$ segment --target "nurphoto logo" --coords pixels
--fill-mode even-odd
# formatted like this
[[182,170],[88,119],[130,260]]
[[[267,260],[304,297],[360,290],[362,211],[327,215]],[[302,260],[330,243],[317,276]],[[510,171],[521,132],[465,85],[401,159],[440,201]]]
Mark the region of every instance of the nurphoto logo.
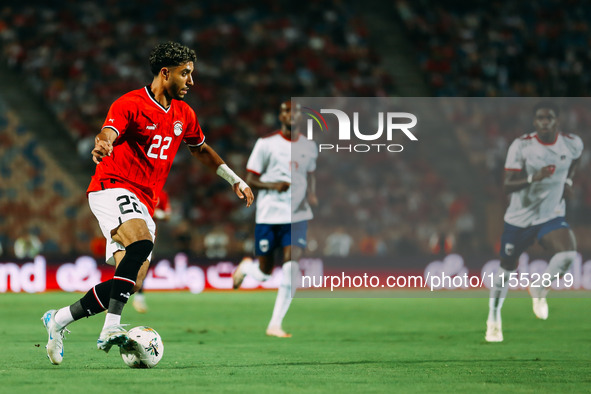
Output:
[[[303,113],[309,117],[307,120],[307,137],[310,141],[314,139],[314,127],[324,133],[329,132],[328,124],[325,118],[322,114],[330,114],[335,116],[338,123],[338,141],[350,141],[354,138],[363,141],[376,141],[382,138],[385,129],[386,141],[391,142],[395,133],[402,132],[410,141],[418,141],[417,137],[409,130],[417,125],[417,118],[414,114],[406,112],[377,112],[377,131],[369,130],[360,130],[360,117],[359,112],[352,112],[353,121],[352,122],[348,114],[341,110],[337,109],[328,109],[324,108],[317,111],[309,107],[302,107]],[[402,144],[373,143],[349,144],[336,144],[320,143],[318,146],[319,152],[327,151],[331,150],[337,152],[343,151],[352,152],[388,152],[393,153],[402,152],[404,148]],[[405,118],[408,122],[400,123]]]

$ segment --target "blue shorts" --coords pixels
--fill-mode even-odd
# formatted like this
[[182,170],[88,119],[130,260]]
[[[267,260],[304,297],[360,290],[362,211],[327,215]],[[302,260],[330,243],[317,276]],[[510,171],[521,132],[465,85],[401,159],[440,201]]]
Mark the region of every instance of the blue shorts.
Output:
[[518,258],[527,248],[533,244],[535,240],[539,241],[542,237],[550,232],[560,228],[570,228],[564,217],[557,217],[547,222],[524,228],[511,225],[505,222],[504,229],[501,239],[501,247],[500,254],[502,258]]
[[255,256],[270,255],[278,247],[284,247],[292,245],[305,249],[307,245],[306,237],[307,229],[307,221],[304,221],[291,224],[255,224]]

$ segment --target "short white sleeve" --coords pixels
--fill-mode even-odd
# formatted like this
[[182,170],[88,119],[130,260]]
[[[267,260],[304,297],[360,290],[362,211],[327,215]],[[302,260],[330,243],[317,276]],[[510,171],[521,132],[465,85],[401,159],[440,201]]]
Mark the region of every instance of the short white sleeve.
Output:
[[568,135],[568,138],[572,139],[571,140],[571,150],[573,154],[573,160],[580,158],[583,150],[584,145],[581,138],[579,136],[570,134],[572,135]]
[[523,158],[522,153],[521,139],[516,139],[510,146],[508,151],[504,168],[510,171],[520,171],[524,169],[524,162]]
[[264,171],[266,167],[265,150],[264,146],[265,146],[263,139],[259,138],[256,143],[250,156],[247,163],[247,171],[252,172],[260,176]]

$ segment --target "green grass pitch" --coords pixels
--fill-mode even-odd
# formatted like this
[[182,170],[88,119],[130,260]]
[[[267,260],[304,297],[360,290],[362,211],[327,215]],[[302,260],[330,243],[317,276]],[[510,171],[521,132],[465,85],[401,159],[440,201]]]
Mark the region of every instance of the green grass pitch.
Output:
[[185,292],[147,292],[150,311],[142,316],[127,306],[122,320],[132,326],[148,325],[160,332],[164,343],[164,357],[156,368],[149,370],[132,370],[123,363],[116,348],[108,354],[96,350],[96,341],[103,322],[103,314],[74,323],[66,338],[64,362],[59,366],[50,365],[45,353],[46,333],[39,318],[48,309],[69,304],[77,299],[77,293],[0,294],[0,331],[2,342],[0,369],[0,391],[4,393],[147,393],[242,392],[270,393],[287,392],[401,392],[537,392],[591,392],[591,298],[549,298],[550,316],[547,321],[536,320],[531,310],[531,301],[526,298],[508,298],[503,309],[505,343],[489,344],[484,341],[488,298],[296,298],[283,325],[294,337],[289,339],[265,337],[264,331],[272,310],[276,292],[268,291],[208,292],[196,295]]

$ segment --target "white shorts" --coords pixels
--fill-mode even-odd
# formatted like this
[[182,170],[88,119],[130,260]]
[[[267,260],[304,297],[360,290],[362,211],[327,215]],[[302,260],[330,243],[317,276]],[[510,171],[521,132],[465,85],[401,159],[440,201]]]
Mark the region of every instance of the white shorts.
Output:
[[[125,250],[125,247],[119,243],[114,241],[111,236],[111,231],[130,219],[144,219],[154,242],[156,227],[155,222],[149,214],[147,207],[138,199],[134,193],[122,188],[114,188],[88,193],[88,199],[90,208],[97,219],[102,232],[106,240],[106,263],[110,265],[115,265],[114,254],[120,250]],[[151,252],[147,260],[151,260]]]

